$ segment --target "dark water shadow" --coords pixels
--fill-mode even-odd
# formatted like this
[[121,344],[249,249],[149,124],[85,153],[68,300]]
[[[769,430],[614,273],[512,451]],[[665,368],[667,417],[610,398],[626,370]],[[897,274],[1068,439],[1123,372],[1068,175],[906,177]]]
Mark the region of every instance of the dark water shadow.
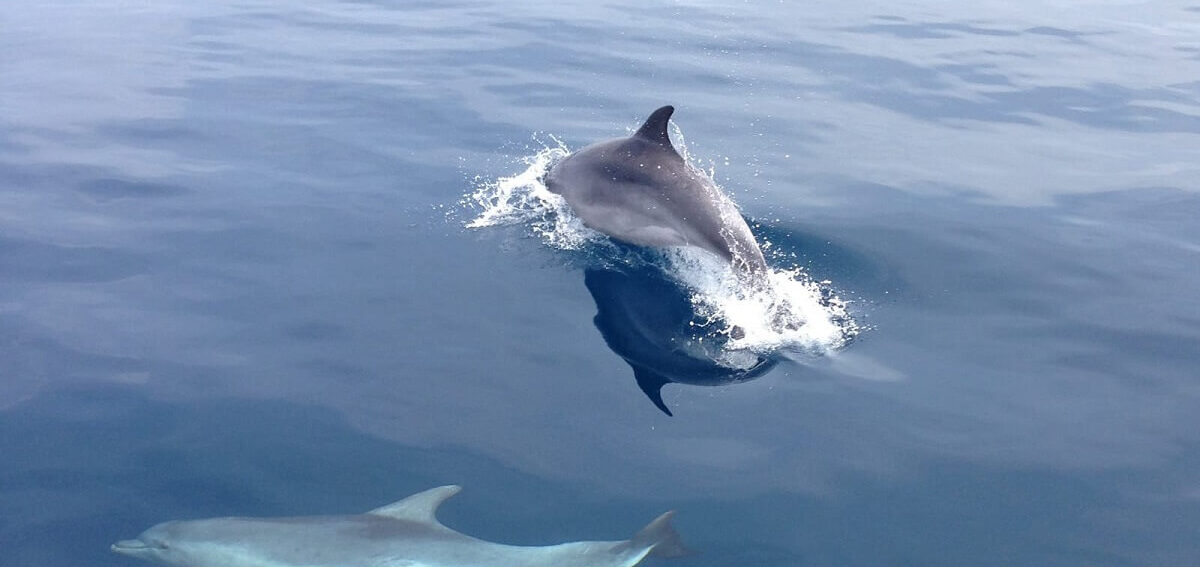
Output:
[[182,187],[168,184],[109,178],[99,178],[86,181],[75,187],[78,192],[87,196],[100,203],[125,199],[163,198],[187,194],[189,190]]

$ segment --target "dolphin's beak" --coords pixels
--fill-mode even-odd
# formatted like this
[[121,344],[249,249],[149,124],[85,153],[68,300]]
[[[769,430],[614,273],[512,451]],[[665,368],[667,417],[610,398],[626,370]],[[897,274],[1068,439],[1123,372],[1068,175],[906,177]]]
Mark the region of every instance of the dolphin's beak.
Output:
[[125,555],[137,556],[149,550],[152,547],[140,540],[124,540],[116,542],[111,547],[111,551]]

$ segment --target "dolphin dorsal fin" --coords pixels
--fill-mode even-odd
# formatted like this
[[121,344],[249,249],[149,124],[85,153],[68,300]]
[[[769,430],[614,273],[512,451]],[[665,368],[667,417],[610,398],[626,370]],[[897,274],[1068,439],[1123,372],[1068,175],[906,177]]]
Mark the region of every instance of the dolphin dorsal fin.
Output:
[[443,502],[459,492],[462,487],[455,485],[448,485],[431,489],[418,493],[396,502],[370,511],[368,514],[439,525],[435,517],[437,509]]
[[658,143],[661,145],[674,151],[668,135],[668,122],[674,110],[673,106],[668,105],[660,108],[654,111],[634,135],[641,138]]

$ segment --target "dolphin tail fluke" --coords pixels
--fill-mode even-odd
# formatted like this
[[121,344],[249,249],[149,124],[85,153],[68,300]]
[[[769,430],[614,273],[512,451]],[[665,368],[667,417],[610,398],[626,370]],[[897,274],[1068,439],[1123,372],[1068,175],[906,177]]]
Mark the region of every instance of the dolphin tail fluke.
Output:
[[639,386],[655,405],[668,416],[673,416],[672,412],[668,409],[663,400],[661,394],[661,387],[672,381],[657,373],[641,368],[634,367],[635,378]]
[[674,511],[668,511],[651,522],[631,538],[630,542],[633,547],[639,549],[650,548],[648,555],[667,558],[687,556],[695,553],[684,545],[679,535],[671,524],[671,520],[674,515]]

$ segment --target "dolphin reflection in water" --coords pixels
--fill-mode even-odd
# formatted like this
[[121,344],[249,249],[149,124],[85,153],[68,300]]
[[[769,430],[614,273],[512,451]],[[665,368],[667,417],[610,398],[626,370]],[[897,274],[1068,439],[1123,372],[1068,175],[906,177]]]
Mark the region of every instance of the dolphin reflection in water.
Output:
[[[596,304],[597,310],[594,323],[609,347],[632,367],[638,385],[658,408],[668,415],[673,415],[662,399],[661,388],[668,383],[713,386],[742,382],[760,376],[778,364],[776,359],[749,351],[729,352],[724,349],[729,338],[693,324],[695,317],[694,307],[687,291],[657,268],[649,266],[640,268],[608,269],[593,268],[585,270],[585,284]],[[740,355],[741,361],[726,360],[732,354]]]
[[688,554],[670,523],[673,512],[663,514],[629,539],[620,541],[581,541],[548,546],[512,546],[483,541],[452,530],[436,520],[435,513],[440,504],[461,490],[458,486],[445,486],[421,492],[395,503],[358,515],[279,518],[225,518],[167,522],[151,527],[136,538],[111,545],[114,552],[174,567],[633,567],[649,556],[674,557]]

